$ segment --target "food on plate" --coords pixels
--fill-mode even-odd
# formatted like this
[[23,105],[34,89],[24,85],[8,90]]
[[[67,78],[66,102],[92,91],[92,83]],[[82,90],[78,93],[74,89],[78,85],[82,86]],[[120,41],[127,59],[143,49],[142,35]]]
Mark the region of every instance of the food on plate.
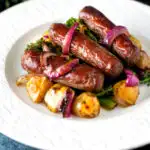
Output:
[[38,74],[42,73],[42,68],[40,64],[40,54],[42,53],[32,50],[28,50],[30,51],[25,51],[25,52],[21,59],[21,64],[24,70],[26,70],[27,72],[36,73],[40,73]]
[[146,70],[148,71],[140,71],[139,76],[140,74],[140,84],[144,84],[148,86],[150,86],[150,70]]
[[90,6],[86,6],[80,11],[79,18],[74,18],[72,17],[67,20],[65,24],[59,23],[55,23],[51,24],[49,30],[47,29],[40,39],[27,45],[27,46],[21,59],[21,63],[22,67],[28,74],[19,77],[16,82],[17,86],[25,85],[29,95],[33,102],[39,103],[41,102],[45,103],[49,110],[54,113],[62,113],[64,118],[70,117],[72,114],[82,118],[93,118],[98,116],[102,112],[102,108],[109,110],[114,110],[117,106],[128,107],[135,104],[138,99],[140,92],[140,85],[143,84],[149,86],[150,84],[150,58],[146,52],[142,49],[142,45],[138,39],[128,32],[127,28],[123,26],[117,26],[108,19],[98,10]]
[[32,76],[26,84],[26,88],[29,96],[33,102],[38,103],[42,102],[44,99],[44,97],[47,91],[52,85],[52,83],[46,78],[48,77],[34,76],[33,77]]
[[133,35],[129,35],[129,38],[135,46],[141,50],[142,48],[141,42],[135,37]]
[[126,81],[124,80],[122,81],[120,81],[114,85],[113,89],[114,91],[114,97],[115,97],[114,99],[119,105],[124,107],[128,106],[133,105],[135,104],[137,99],[139,95],[139,86],[133,86],[131,87],[126,85]]
[[98,116],[100,112],[100,104],[98,99],[95,94],[88,92],[84,92],[77,97],[76,98],[73,103],[72,110],[73,114],[80,117],[88,118],[92,118]]
[[75,95],[73,90],[71,88],[64,86],[60,84],[54,84],[48,91],[45,96],[44,100],[47,106],[51,111],[55,113],[60,112],[64,113],[63,114],[63,117],[69,117],[71,114],[72,103],[74,99],[74,95]]
[[[113,55],[109,52],[103,47],[99,45],[95,42],[89,39],[88,37],[81,33],[77,32],[76,32],[73,37],[70,49],[71,53],[72,53],[77,57],[78,57],[89,64],[100,69],[101,71],[107,75],[112,77],[116,77],[119,76],[123,69],[123,66],[119,59],[115,56]],[[54,23],[56,24],[52,24],[50,28],[50,32],[49,35],[53,43],[60,45],[58,46],[63,46],[63,40],[64,40],[66,35],[69,30],[69,29],[66,25],[58,23]]]
[[113,96],[110,96],[106,97],[101,97],[99,98],[100,104],[102,107],[108,110],[110,110],[114,109],[117,105],[116,101],[115,101]]
[[26,85],[26,84],[31,78],[32,76],[33,78],[34,74],[25,74],[27,75],[23,75],[18,78],[16,82],[16,84],[17,86]]
[[[86,6],[80,11],[79,18],[84,21],[84,22],[88,27],[90,29],[96,33],[100,38],[100,41],[104,44],[108,46],[112,47],[112,53],[113,52],[117,53],[117,55],[123,59],[130,65],[136,65],[140,58],[140,49],[134,45],[130,39],[129,38],[129,34],[126,28],[122,26],[117,26],[108,19],[105,15],[95,8],[91,6]],[[111,48],[109,49],[110,51],[111,49]]]
[[140,53],[140,59],[137,63],[137,65],[136,63],[137,67],[139,67],[141,69],[145,69],[143,70],[150,69],[150,58],[145,51],[141,50]]
[[68,60],[68,58],[61,56],[59,56],[53,53],[47,52],[40,52],[29,50],[27,51],[26,51],[22,57],[22,66],[26,71],[31,72],[38,74],[38,73],[42,74],[46,76],[52,81],[53,81],[67,85],[71,87],[83,90],[89,91],[93,91],[98,92],[102,89],[104,81],[104,76],[101,72],[101,71],[86,64],[79,64],[77,59]]

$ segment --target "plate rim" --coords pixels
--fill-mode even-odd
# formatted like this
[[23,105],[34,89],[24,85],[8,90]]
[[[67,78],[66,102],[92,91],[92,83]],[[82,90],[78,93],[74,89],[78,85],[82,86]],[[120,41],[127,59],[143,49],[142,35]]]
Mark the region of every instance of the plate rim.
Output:
[[[28,1],[20,4],[9,9],[5,11],[0,14],[0,19],[2,15],[3,16],[4,16],[11,12],[15,11],[18,8],[24,7],[24,5],[30,5],[37,1],[37,2],[40,0],[34,0],[32,1]],[[44,113],[44,115],[37,111],[32,108],[31,109],[28,105],[24,106],[24,102],[20,101],[22,102],[20,102],[14,107],[18,107],[21,106],[26,107],[27,111],[28,109],[30,113],[32,111],[33,113],[33,109],[35,111],[34,114],[36,116],[42,118],[48,119],[49,118],[46,114],[46,117]],[[30,146],[42,149],[44,147],[36,147],[35,143],[33,146],[32,143],[29,144],[24,141],[21,141],[17,138],[19,137],[14,137],[12,138],[19,142],[23,143]],[[139,2],[131,1],[138,4],[136,5],[140,5],[138,6],[145,8],[143,9],[147,8],[145,9],[149,8],[149,6],[141,4]],[[3,131],[0,131],[4,134],[11,138],[13,137],[9,136],[10,134],[6,130],[5,128]],[[129,119],[130,117],[129,115],[128,117],[127,113],[124,118]],[[62,120],[59,122],[63,122],[62,124],[63,124],[67,125],[66,124],[65,122],[64,124],[64,120],[60,119]],[[146,107],[145,105],[147,104],[143,104],[143,107],[147,108]],[[14,96],[19,100],[16,95],[12,95]],[[51,120],[55,122],[55,119],[54,118]],[[2,65],[0,62],[0,67],[1,69]],[[139,110],[139,113],[143,112],[141,111],[143,110]],[[92,124],[90,125],[94,124],[90,121],[88,121]],[[132,112],[132,114],[135,114],[135,112]],[[145,143],[144,143],[145,145],[148,141],[149,143],[149,140]],[[70,121],[77,122],[73,120],[72,120]],[[1,87],[1,83],[0,81],[0,85]],[[71,120],[66,121],[68,122]],[[150,11],[147,12],[150,13]],[[118,120],[118,118],[115,119]],[[2,132],[4,131],[5,133]],[[54,0],[50,0],[52,1]],[[0,58],[1,60],[1,56]],[[1,115],[0,117],[1,119]],[[0,123],[1,125],[1,121]],[[45,148],[47,148],[46,146]],[[129,0],[128,1],[129,3]],[[108,121],[109,123],[109,120]]]

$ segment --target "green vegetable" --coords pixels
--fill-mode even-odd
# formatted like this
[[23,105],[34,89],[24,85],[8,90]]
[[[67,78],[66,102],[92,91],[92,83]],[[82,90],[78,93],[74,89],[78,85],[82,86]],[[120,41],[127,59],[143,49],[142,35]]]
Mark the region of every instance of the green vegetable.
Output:
[[97,93],[97,97],[108,96],[113,95],[113,85],[109,85],[111,86],[105,87],[105,88],[100,91],[102,92]]
[[[81,24],[80,19],[77,19],[72,17],[70,18],[66,21],[66,25],[69,27],[73,26],[75,22],[79,22],[77,23]],[[78,29],[79,31],[79,28]]]
[[75,18],[72,17],[70,18],[66,21],[66,25],[69,27],[73,26],[75,22],[78,22],[79,24],[79,28],[78,26],[77,30],[80,31],[80,27],[81,27],[85,26],[86,27],[85,32],[86,35],[91,39],[97,42],[98,41],[98,37],[90,30],[89,30],[82,21],[82,20]]
[[42,44],[43,46],[43,43],[47,45],[51,51],[57,54],[57,55],[61,55],[62,53],[61,47],[57,45],[54,45],[50,42],[48,42],[44,41],[42,37],[40,39],[33,43],[28,44],[25,50],[31,50],[41,52],[43,51]]
[[144,77],[140,80],[140,84],[147,84],[145,85],[150,86],[150,71],[148,69],[146,72],[145,70]]
[[117,104],[113,99],[112,95],[113,97],[113,85],[109,85],[111,86],[106,87],[100,92],[95,95],[98,97],[98,98],[100,102],[101,106],[107,109],[113,109]]
[[97,42],[98,42],[98,40],[96,36],[96,34],[95,36],[93,32],[92,34],[92,30],[91,32],[88,28],[86,31],[85,29],[85,34],[91,39]]
[[109,110],[114,108],[118,105],[117,104],[113,99],[113,97],[100,97],[98,98],[100,102],[100,105],[106,109],[110,109]]
[[43,39],[42,38],[33,43],[28,44],[25,50],[33,50],[41,52],[42,51],[42,47]]

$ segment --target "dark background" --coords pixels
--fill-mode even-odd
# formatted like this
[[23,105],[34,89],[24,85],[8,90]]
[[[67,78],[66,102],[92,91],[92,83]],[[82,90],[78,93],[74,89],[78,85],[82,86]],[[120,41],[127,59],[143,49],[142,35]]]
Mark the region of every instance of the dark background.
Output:
[[[35,149],[25,146],[22,144],[20,144],[9,138],[8,138],[0,133],[0,150],[35,150]],[[8,8],[21,2],[25,1],[27,0],[0,0],[0,12]],[[150,144],[146,144],[148,145],[141,146],[140,148],[133,149],[136,150],[143,150],[144,148],[146,149],[150,149]],[[150,0],[136,0],[142,3],[150,5]]]
[[[0,11],[2,11],[16,4],[27,0],[0,0]],[[149,5],[150,5],[150,0],[135,0]]]

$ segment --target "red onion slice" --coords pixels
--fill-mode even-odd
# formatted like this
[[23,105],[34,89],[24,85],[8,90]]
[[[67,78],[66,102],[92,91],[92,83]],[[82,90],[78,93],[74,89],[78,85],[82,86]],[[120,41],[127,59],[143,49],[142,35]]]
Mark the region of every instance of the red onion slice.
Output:
[[124,34],[128,36],[129,36],[129,33],[126,27],[122,26],[115,26],[112,30],[108,31],[108,32],[106,36],[103,41],[104,43],[105,44],[109,46],[111,46],[116,37],[117,37],[122,34]]
[[63,74],[63,75],[69,72],[78,64],[79,64],[79,59],[74,59],[70,61],[64,65],[63,65],[58,68],[57,69],[56,71],[60,74],[64,73]]
[[44,35],[43,38],[44,41],[49,41],[50,39],[49,35]]
[[126,73],[127,77],[126,82],[126,86],[131,87],[139,85],[139,80],[137,76],[130,70],[129,69],[125,69],[124,72]]
[[45,74],[52,80],[54,80],[60,77],[61,76],[62,76],[69,72],[79,63],[79,59],[74,59],[70,61],[63,65],[59,67],[55,70],[53,72],[53,69],[51,65],[48,66],[44,72],[44,74]]
[[63,117],[66,118],[70,117],[71,116],[71,112],[72,104],[74,99],[75,93],[72,89],[69,88],[66,94],[66,99],[64,100],[64,104],[62,112],[63,112]]
[[42,36],[46,39],[48,39],[50,37],[47,35]]
[[128,69],[124,69],[124,71],[126,74],[127,75],[133,75],[134,74],[133,71],[132,71]]
[[63,46],[62,50],[63,54],[68,54],[69,52],[70,47],[72,39],[76,29],[77,28],[79,24],[76,22],[69,30],[67,33],[63,42]]

